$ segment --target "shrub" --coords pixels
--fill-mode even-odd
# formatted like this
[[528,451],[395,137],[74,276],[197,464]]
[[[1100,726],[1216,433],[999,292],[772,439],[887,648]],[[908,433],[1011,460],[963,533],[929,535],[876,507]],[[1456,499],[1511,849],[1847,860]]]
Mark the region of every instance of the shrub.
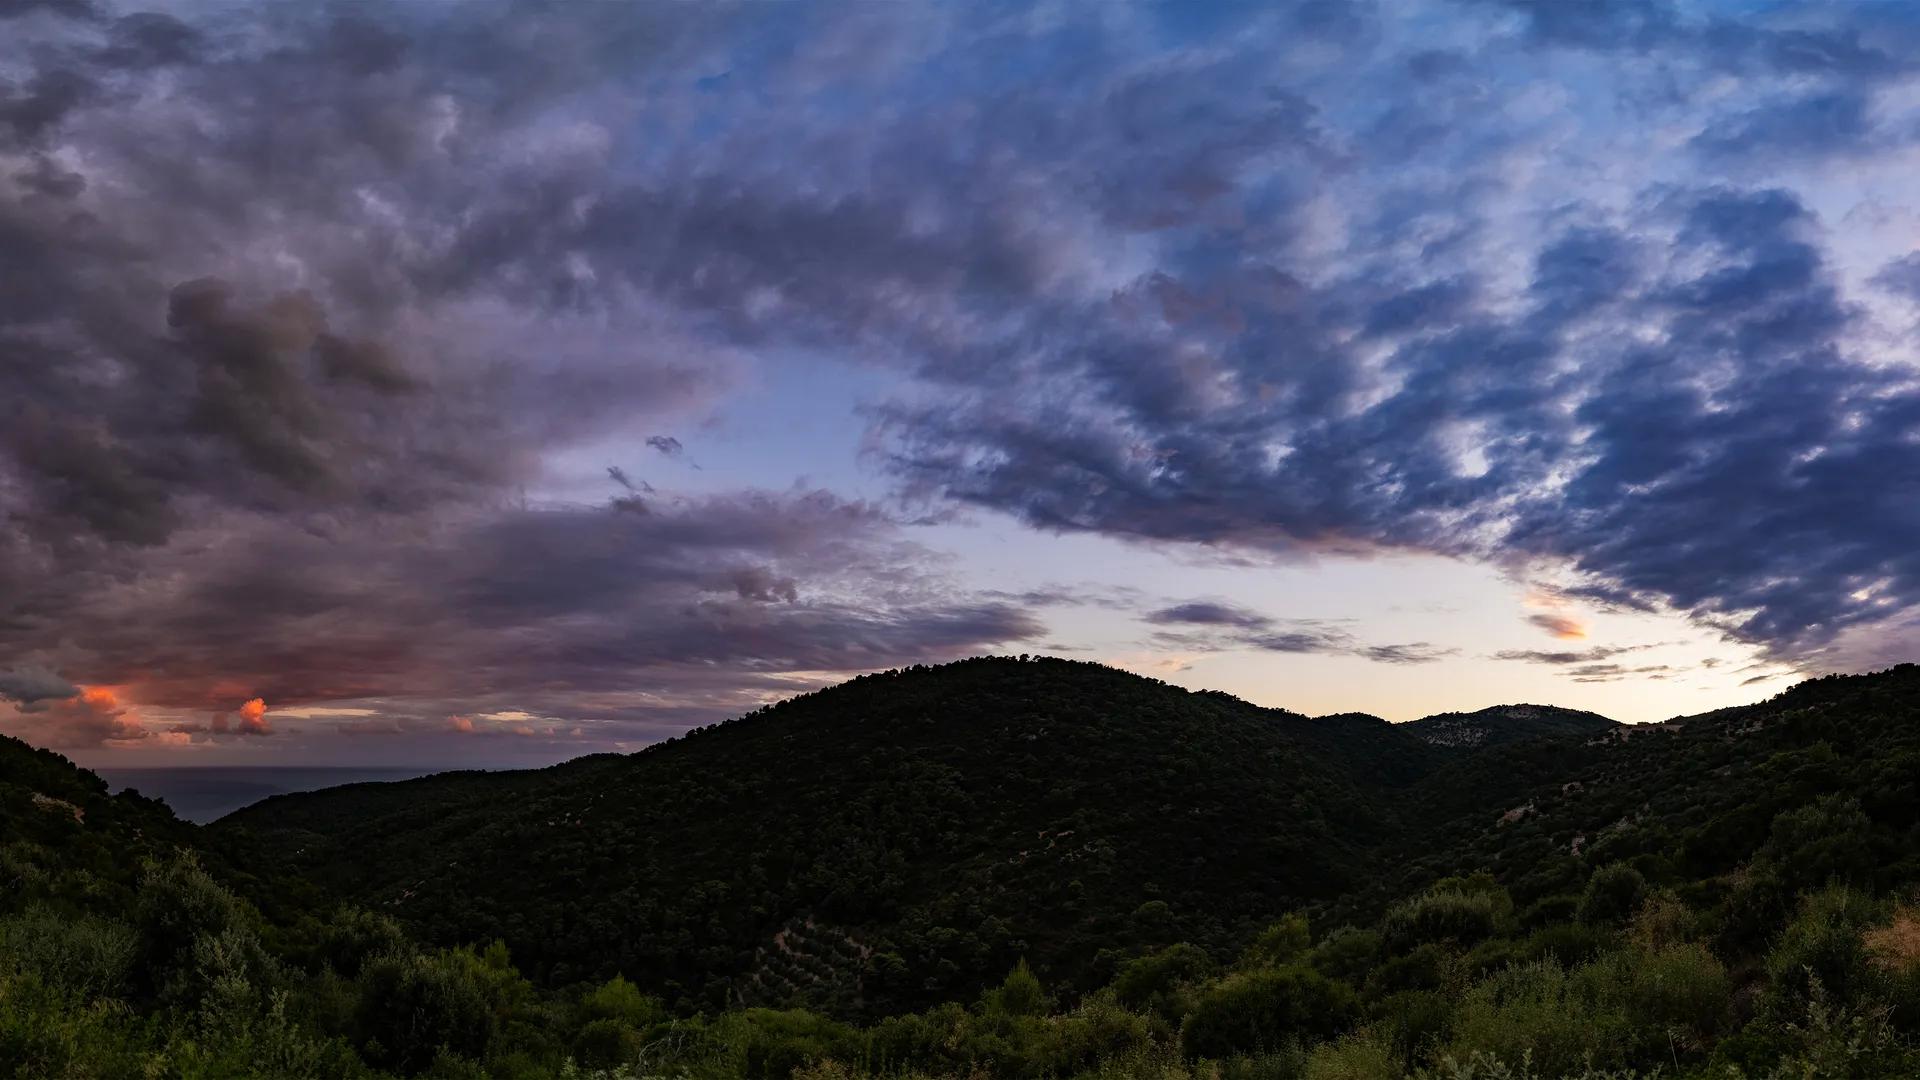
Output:
[[135,900],[135,925],[143,949],[133,971],[139,990],[175,1003],[191,1003],[206,987],[194,981],[194,945],[201,937],[217,937],[229,931],[251,927],[252,914],[243,902],[212,879],[190,854],[179,854],[168,860],[146,862]]
[[1368,981],[1368,988],[1378,994],[1409,990],[1437,990],[1446,986],[1455,976],[1459,966],[1456,957],[1440,944],[1421,945],[1405,955],[1388,960],[1373,970]]
[[1522,952],[1531,960],[1553,959],[1565,966],[1575,966],[1586,962],[1601,953],[1612,941],[1613,935],[1603,929],[1580,923],[1564,923],[1539,929],[1525,941]]
[[1543,898],[1530,905],[1519,914],[1519,923],[1523,929],[1534,930],[1551,925],[1569,922],[1577,918],[1580,898],[1575,895],[1555,895]]
[[1450,942],[1469,947],[1495,933],[1500,910],[1499,902],[1486,892],[1435,891],[1392,907],[1381,921],[1381,932],[1388,950],[1401,953],[1423,944]]
[[636,985],[617,974],[613,979],[589,991],[582,999],[582,1012],[592,1019],[618,1021],[639,1032],[667,1019],[666,1010],[657,999],[643,994]]
[[355,978],[368,958],[384,954],[410,951],[412,945],[397,922],[389,916],[354,907],[343,907],[322,928],[315,950],[317,958],[343,977]]
[[1778,1021],[1804,1016],[1817,988],[1831,1002],[1848,1005],[1883,987],[1883,972],[1873,964],[1864,938],[1877,913],[1870,898],[1842,887],[1832,887],[1808,897],[1767,955],[1765,964],[1769,985],[1763,999],[1763,1009]]
[[1591,878],[1579,901],[1578,916],[1583,923],[1599,926],[1620,926],[1629,921],[1639,908],[1647,893],[1646,883],[1640,872],[1627,865],[1616,863],[1600,868]]
[[1731,1014],[1732,984],[1724,967],[1703,944],[1683,943],[1652,951],[1634,950],[1616,954],[1602,965],[1610,980],[1609,996],[1620,996],[1644,1043],[1656,1047],[1662,1037],[1689,1049],[1701,1050],[1726,1027]]
[[1391,1046],[1371,1034],[1356,1034],[1314,1048],[1308,1059],[1302,1080],[1398,1080],[1404,1074],[1399,1056]]
[[1425,1057],[1430,1050],[1445,1043],[1452,1030],[1454,1004],[1444,995],[1429,991],[1404,991],[1383,999],[1374,1007],[1375,1029],[1385,1034],[1403,1066],[1411,1067]]
[[1382,940],[1379,934],[1371,930],[1361,930],[1350,927],[1341,927],[1326,936],[1307,958],[1308,965],[1326,976],[1356,984],[1363,982],[1377,961],[1382,947]]
[[644,1046],[644,1039],[634,1028],[616,1019],[596,1019],[585,1024],[573,1041],[572,1052],[575,1059],[588,1068],[605,1069],[628,1063],[637,1058]]
[[1671,891],[1664,890],[1650,894],[1642,903],[1630,923],[1627,936],[1637,947],[1647,950],[1657,950],[1697,939],[1700,933],[1699,921],[1691,909]]
[[443,1049],[465,1057],[478,1057],[485,1049],[495,1030],[495,1017],[482,984],[456,951],[434,954],[386,954],[367,962],[362,973],[362,993],[355,1021],[362,1044],[370,1048],[367,1056],[377,1065],[413,1075],[430,1067]]
[[1292,913],[1267,927],[1247,949],[1243,962],[1246,966],[1275,966],[1292,962],[1308,951],[1311,945],[1308,921],[1304,914]]
[[1023,958],[1008,975],[1001,986],[987,993],[984,1004],[987,1012],[1010,1016],[1031,1016],[1044,1014],[1048,1003],[1044,988]]
[[1183,991],[1209,976],[1214,966],[1210,957],[1202,950],[1190,944],[1181,943],[1129,962],[1122,967],[1112,983],[1115,999],[1127,1008],[1152,1012],[1174,1023],[1184,1012]]
[[1189,1057],[1225,1058],[1238,1054],[1277,1050],[1288,1044],[1330,1037],[1344,1031],[1353,1021],[1357,1005],[1352,991],[1343,984],[1331,981],[1312,969],[1295,966],[1250,971],[1230,977],[1201,996],[1183,1031],[1183,1048]]
[[20,972],[35,975],[51,987],[73,994],[82,1001],[121,995],[140,946],[132,930],[119,922],[91,917],[65,919],[42,907],[0,921],[0,955]]
[[1614,1066],[1623,1064],[1621,1049],[1631,1041],[1631,1021],[1620,1009],[1593,999],[1577,975],[1552,960],[1512,966],[1473,987],[1464,995],[1454,1017],[1454,1033],[1442,1054],[1464,1061],[1481,1052],[1508,1062],[1530,1061],[1546,1076],[1560,1076],[1590,1063]]
[[1791,889],[1823,886],[1831,882],[1864,883],[1873,864],[1870,836],[1871,824],[1855,798],[1830,795],[1810,804],[1781,814],[1774,819],[1768,839],[1758,857],[1771,865]]

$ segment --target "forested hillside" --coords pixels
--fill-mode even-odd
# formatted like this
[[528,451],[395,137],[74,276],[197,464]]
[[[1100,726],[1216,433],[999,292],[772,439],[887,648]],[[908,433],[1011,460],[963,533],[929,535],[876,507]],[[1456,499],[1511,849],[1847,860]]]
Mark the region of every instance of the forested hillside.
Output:
[[1426,740],[1434,727],[1350,716],[1311,719],[1077,663],[1000,659],[869,676],[628,757],[598,756],[531,773],[457,774],[279,798],[201,830],[42,751],[0,743],[0,1076],[802,1077],[1405,1078],[1589,1077],[1819,1078],[1920,1076],[1920,668],[1810,682],[1761,705],[1637,728],[1542,708],[1469,714],[1486,738]]
[[[1276,912],[1375,894],[1413,825],[1401,812],[1421,782],[1477,745],[1424,738],[1423,728],[1356,716],[1315,720],[1094,665],[1056,660],[983,659],[860,678],[627,757],[595,757],[533,774],[465,774],[272,799],[221,821],[215,831],[251,855],[398,916],[444,942],[502,937],[538,976],[561,981],[647,971],[648,987],[689,1008],[794,997],[848,1014],[882,1013],[970,994],[1024,956],[1046,977],[1083,989],[1104,981],[1127,950],[1183,939],[1221,951],[1240,946]],[[1561,729],[1557,710],[1475,717],[1498,745]]]

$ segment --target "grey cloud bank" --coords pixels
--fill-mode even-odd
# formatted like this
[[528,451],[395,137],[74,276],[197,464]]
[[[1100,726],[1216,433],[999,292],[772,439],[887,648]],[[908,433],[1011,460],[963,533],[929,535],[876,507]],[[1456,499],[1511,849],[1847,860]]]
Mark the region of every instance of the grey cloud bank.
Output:
[[[238,737],[206,720],[260,696],[273,708],[348,702],[379,714],[349,733],[642,741],[838,674],[1045,641],[1047,604],[959,580],[908,524],[971,507],[1033,527],[1279,558],[1414,550],[1569,576],[1574,594],[1596,604],[1674,610],[1807,669],[1858,666],[1861,635],[1907,642],[1920,594],[1920,394],[1912,362],[1915,260],[1847,214],[1888,200],[1920,119],[1908,102],[1919,25],[1895,6],[1714,13],[1654,4],[1303,4],[1197,14],[1190,5],[380,5],[175,9],[15,0],[0,7],[0,685],[21,730],[74,746]],[[780,485],[674,492],[651,467],[684,469],[699,418],[765,369],[823,355],[890,378],[859,401],[881,500]],[[1197,600],[1141,610],[1164,644],[1355,655],[1388,665],[1444,661],[1454,650]],[[560,459],[623,438],[631,445],[601,503],[541,499]],[[1514,654],[1605,678],[1611,651]]]

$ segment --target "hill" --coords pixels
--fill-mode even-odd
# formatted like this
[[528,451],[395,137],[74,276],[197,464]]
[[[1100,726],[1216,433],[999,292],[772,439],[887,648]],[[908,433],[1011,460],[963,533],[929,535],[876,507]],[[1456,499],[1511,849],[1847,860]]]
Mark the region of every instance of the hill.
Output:
[[1502,730],[1484,739],[1427,741],[1418,726],[1353,715],[1314,719],[1064,661],[983,660],[859,679],[628,757],[601,755],[534,772],[452,774],[272,799],[207,830],[16,740],[0,748],[0,1076],[464,1077],[845,1080],[991,1076],[1179,1080],[1233,1076],[1453,1080],[1469,1077],[1894,1078],[1920,1073],[1920,667],[1808,682],[1762,704],[1633,728],[1534,710],[1480,717]]
[[1622,726],[1615,721],[1591,712],[1547,706],[1521,704],[1491,707],[1470,713],[1441,713],[1410,722],[1406,728],[1422,740],[1437,745],[1470,748],[1483,748],[1544,736],[1598,736]]
[[61,756],[0,735],[0,864],[0,881],[16,902],[80,897],[103,907],[126,902],[142,858],[165,856],[198,842],[198,830],[176,818],[165,805],[131,790],[111,795],[106,781]]
[[[1027,955],[1069,980],[1098,978],[1102,951],[1175,935],[1224,945],[1251,933],[1271,911],[1342,896],[1375,870],[1367,851],[1396,826],[1378,799],[1315,751],[1327,741],[1307,719],[1081,662],[986,659],[860,678],[625,757],[595,757],[532,773],[462,774],[275,798],[221,820],[215,832],[264,858],[300,851],[284,868],[454,940],[502,936],[530,969],[558,981],[646,971],[664,991],[715,1005],[818,988],[870,1007],[901,1008],[977,989],[981,976]],[[1362,755],[1436,756],[1388,729]]]
[[[560,982],[626,972],[689,1004],[800,1000],[842,1010],[893,1011],[972,992],[1022,956],[1065,985],[1096,986],[1128,952],[1178,939],[1230,951],[1283,909],[1376,909],[1396,895],[1403,852],[1421,850],[1420,785],[1479,748],[1615,727],[1593,714],[1525,706],[1398,725],[1359,715],[1313,719],[1090,664],[1056,660],[982,659],[864,677],[626,757],[599,756],[536,772],[445,776],[274,798],[221,820],[214,831],[244,852],[451,942],[501,937],[536,976]],[[1435,736],[1467,730],[1491,733],[1471,740]]]

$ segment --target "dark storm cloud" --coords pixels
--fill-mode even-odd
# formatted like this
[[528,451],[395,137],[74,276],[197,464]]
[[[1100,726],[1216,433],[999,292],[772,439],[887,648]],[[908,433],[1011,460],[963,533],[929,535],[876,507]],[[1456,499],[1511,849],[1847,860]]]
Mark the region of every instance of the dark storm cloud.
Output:
[[46,701],[73,698],[81,693],[80,689],[61,677],[43,668],[22,668],[9,671],[0,671],[0,698],[6,698],[26,706],[33,706]]
[[736,672],[850,672],[964,654],[1038,635],[1043,628],[1019,606],[950,596],[922,571],[925,554],[902,538],[879,510],[820,492],[736,495],[668,505],[643,518],[596,509],[527,511],[442,524],[431,537],[401,535],[365,522],[328,535],[266,523],[249,532],[193,537],[196,553],[147,550],[132,582],[50,581],[28,597],[14,649],[58,625],[75,644],[39,650],[46,665],[88,682],[139,670],[147,703],[181,709],[236,710],[235,690],[273,705],[358,699],[439,700],[456,712],[478,698],[545,698],[645,689],[663,681],[683,686],[728,685]]
[[[867,243],[885,264],[903,219],[661,181],[619,181],[608,172],[609,128],[579,107],[619,82],[689,74],[732,48],[724,10],[356,7],[349,11],[220,9],[175,16],[16,0],[0,12],[26,35],[0,39],[0,655],[24,661],[0,686],[27,733],[68,747],[126,743],[152,735],[121,700],[75,686],[114,683],[140,707],[180,713],[159,738],[269,734],[282,707],[366,698],[438,729],[452,711],[546,709],[597,724],[587,738],[655,737],[837,674],[974,653],[1042,632],[1022,606],[959,593],[887,513],[818,491],[676,499],[612,469],[622,491],[608,508],[527,506],[550,455],[707,399],[728,379],[726,348],[753,335],[756,287],[792,288],[836,242]],[[818,305],[840,284],[854,297],[897,272],[886,268],[799,298]],[[936,245],[916,273],[929,282],[968,253]],[[592,288],[597,277],[647,288],[614,306]],[[679,440],[656,435],[648,445],[675,457]]]
[[[1379,10],[1335,4],[1223,13],[1102,7],[1051,20],[962,6],[933,19],[897,6],[492,5],[217,8],[162,17],[76,2],[10,3],[0,60],[0,654],[89,686],[138,676],[156,704],[207,710],[360,699],[417,702],[407,722],[447,731],[448,712],[593,709],[603,723],[649,730],[815,677],[1023,642],[1040,632],[1025,600],[957,590],[890,512],[816,492],[674,498],[615,468],[612,507],[551,506],[529,497],[568,452],[693,421],[744,364],[822,355],[891,370],[865,445],[932,521],[962,506],[1002,511],[1043,530],[1209,545],[1247,557],[1411,551],[1572,569],[1573,595],[1627,607],[1671,606],[1786,658],[1817,658],[1843,633],[1920,605],[1920,394],[1906,368],[1869,354],[1871,312],[1844,290],[1826,223],[1769,169],[1840,153],[1862,168],[1913,129],[1892,90],[1919,53],[1894,13],[1835,9],[1732,20],[1651,3],[1463,6],[1474,49],[1390,56]],[[1269,619],[1210,602],[1163,606],[1151,624],[1207,645],[1420,663],[1446,654],[1431,644],[1367,645],[1342,626]],[[1738,163],[1742,186],[1684,185],[1642,167],[1642,130],[1699,135],[1687,160]],[[1616,77],[1635,113],[1625,125],[1584,91]],[[1534,60],[1538,45],[1579,51],[1566,84]],[[104,704],[75,729],[128,738]]]

